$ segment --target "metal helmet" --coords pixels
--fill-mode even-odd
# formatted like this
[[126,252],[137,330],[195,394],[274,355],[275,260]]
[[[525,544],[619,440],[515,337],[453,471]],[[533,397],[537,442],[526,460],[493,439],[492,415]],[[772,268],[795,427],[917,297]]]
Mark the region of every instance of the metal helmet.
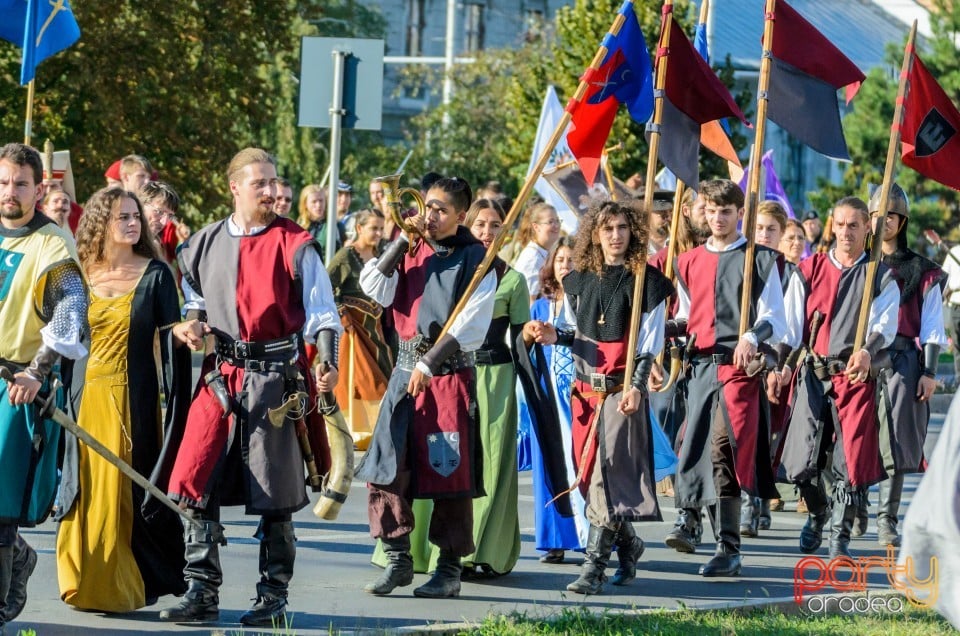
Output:
[[[887,213],[895,213],[905,218],[909,218],[909,203],[906,195],[904,191],[897,183],[892,183],[890,190],[887,205]],[[878,211],[881,193],[881,187],[877,187],[873,192],[868,205],[870,213]]]

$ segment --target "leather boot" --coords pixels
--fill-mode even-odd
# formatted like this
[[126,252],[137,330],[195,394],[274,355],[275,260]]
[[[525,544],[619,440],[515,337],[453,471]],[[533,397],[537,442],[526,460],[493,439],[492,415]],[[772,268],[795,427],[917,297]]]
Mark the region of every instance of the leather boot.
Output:
[[759,511],[758,528],[761,530],[769,530],[772,525],[771,504],[771,500],[761,498],[759,500]]
[[240,616],[240,623],[247,626],[287,627],[286,611],[288,586],[293,574],[296,551],[296,540],[292,521],[275,521],[261,520],[256,536],[260,541],[261,552],[260,563],[261,580],[257,585],[257,598],[253,607]]
[[409,585],[413,582],[414,576],[413,560],[410,551],[410,543],[409,534],[393,539],[382,538],[381,542],[388,560],[388,563],[381,576],[375,581],[365,586],[364,591],[370,594],[379,595],[384,595],[388,594],[398,587],[404,587]]
[[612,585],[623,586],[636,578],[636,565],[645,548],[644,543],[636,534],[631,522],[623,521],[617,534],[616,543],[616,549],[619,562],[619,566],[611,580]]
[[844,504],[834,500],[831,518],[831,533],[829,551],[829,560],[841,557],[853,558],[848,548],[857,511],[857,504]]
[[820,485],[807,484],[800,486],[801,497],[807,502],[808,518],[800,533],[799,544],[800,551],[805,554],[811,554],[817,551],[822,544],[822,534],[829,515],[829,503]]
[[759,509],[756,499],[745,492],[741,496],[740,523],[739,531],[741,536],[750,537],[758,537]]
[[879,496],[877,520],[877,536],[879,544],[897,547],[901,546],[901,539],[897,529],[898,523],[898,513],[901,501],[904,479],[903,474],[897,474],[879,484]]
[[719,539],[714,556],[704,565],[700,568],[699,573],[705,577],[726,577],[739,576],[741,569],[739,521],[741,504],[741,497],[724,497],[719,500],[717,511],[719,534]]
[[566,590],[581,594],[596,594],[602,591],[603,584],[606,579],[604,571],[609,561],[617,533],[605,527],[596,526],[591,523],[589,531],[586,549],[586,556],[578,579],[567,585]]
[[701,544],[702,529],[701,512],[699,508],[682,508],[678,512],[674,527],[664,540],[667,546],[681,553],[694,553],[697,546]]
[[460,557],[447,550],[441,550],[439,555],[436,569],[432,577],[426,584],[414,589],[414,596],[425,598],[449,598],[458,597],[461,589],[461,584],[460,580],[462,568]]
[[218,521],[204,520],[198,517],[202,528],[190,523],[185,530],[185,556],[187,564],[184,570],[188,588],[178,607],[162,610],[159,614],[159,620],[170,622],[211,622],[219,619],[219,600],[218,591],[222,581],[222,572],[219,553],[219,547],[226,544],[222,526]]
[[[14,549],[12,545],[7,546],[0,546],[0,615],[6,611],[6,599],[11,587],[13,572]],[[0,629],[8,621],[0,619]]]
[[865,495],[860,503],[857,507],[855,519],[851,532],[851,536],[855,538],[863,536],[866,532],[869,519],[869,509],[870,503],[868,497]]
[[12,574],[8,591],[5,596],[5,604],[0,603],[0,623],[11,622],[20,614],[25,606],[27,598],[27,583],[37,564],[37,552],[18,534],[17,539],[12,548]]

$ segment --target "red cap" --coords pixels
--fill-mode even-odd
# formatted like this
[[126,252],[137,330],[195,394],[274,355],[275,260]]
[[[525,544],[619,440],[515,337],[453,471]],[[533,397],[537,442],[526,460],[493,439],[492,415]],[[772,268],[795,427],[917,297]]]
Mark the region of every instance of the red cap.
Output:
[[121,160],[117,160],[108,168],[104,174],[105,178],[120,181],[121,177],[120,172]]

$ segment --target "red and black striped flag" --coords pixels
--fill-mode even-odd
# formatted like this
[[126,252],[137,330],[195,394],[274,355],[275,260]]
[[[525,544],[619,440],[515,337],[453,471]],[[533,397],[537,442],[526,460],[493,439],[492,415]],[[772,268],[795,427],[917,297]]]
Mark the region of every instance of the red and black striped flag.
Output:
[[836,46],[783,0],[777,0],[774,11],[774,32],[771,45],[772,61],[768,92],[768,117],[803,143],[824,155],[839,160],[850,160],[841,125],[837,89],[846,88],[846,102],[850,103],[866,76]]

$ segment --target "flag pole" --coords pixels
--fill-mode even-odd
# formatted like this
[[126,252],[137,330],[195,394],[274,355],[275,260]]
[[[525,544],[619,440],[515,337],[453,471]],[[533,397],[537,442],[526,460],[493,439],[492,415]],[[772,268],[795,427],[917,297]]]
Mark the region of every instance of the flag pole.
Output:
[[35,93],[35,80],[31,79],[28,83],[27,90],[27,96],[26,113],[24,127],[24,144],[30,146],[32,139],[32,131],[33,105]]
[[[566,109],[532,170],[528,174],[522,187],[503,222],[503,227],[511,227],[518,217],[523,206],[531,194],[534,185],[549,161],[551,154],[562,137],[571,118],[570,112]],[[507,232],[501,232],[494,240],[469,284],[453,309],[437,339],[441,338],[448,332],[456,318],[463,310],[470,298],[479,286],[498,254],[506,238]],[[607,48],[601,43],[586,72],[598,70],[607,54]],[[625,16],[618,12],[609,30],[609,34],[614,37],[618,35],[625,21]],[[578,101],[582,99],[588,88],[588,82],[582,78],[571,100]]]
[[914,57],[914,45],[917,28],[916,19],[912,25],[905,48],[888,146],[883,179],[881,186],[878,213],[874,230],[870,255],[865,280],[853,349],[858,352],[865,343],[869,319],[869,312],[873,297],[873,290],[881,259],[884,227],[888,209],[889,194],[892,186],[904,113],[903,104],[909,88],[907,80]]
[[609,161],[606,150],[604,150],[602,158],[602,166],[607,183],[610,199],[615,202],[618,201],[618,194],[615,187],[612,171],[609,165]]
[[[674,261],[676,257],[677,247],[677,238],[681,214],[682,200],[684,194],[685,186],[684,182],[678,178],[674,198],[666,260],[664,267],[664,274],[666,278],[672,282],[675,282]],[[660,387],[659,392],[664,392],[670,388],[675,380],[671,368],[671,373],[665,384]],[[656,359],[656,364],[662,368],[665,357],[666,347],[658,355]],[[673,357],[672,352],[671,348],[671,357]]]
[[748,330],[750,319],[750,306],[753,293],[754,264],[756,247],[755,238],[756,214],[759,200],[760,176],[768,106],[768,91],[772,60],[772,43],[774,23],[775,0],[766,0],[763,51],[758,86],[756,131],[750,159],[745,211],[742,223],[742,229],[747,241],[743,277],[743,284],[741,297],[739,333],[740,337]]
[[[650,136],[642,214],[639,220],[640,227],[649,228],[649,219],[653,211],[653,199],[660,140],[660,124],[662,119],[663,105],[671,27],[673,6],[672,0],[666,0],[662,9],[662,25],[658,47],[658,55],[656,63],[654,112],[649,126]],[[635,279],[632,298],[628,337],[626,363],[624,375],[624,387],[630,386],[635,366],[637,341],[639,333],[646,265],[646,258],[643,258],[634,274]],[[645,254],[647,246],[642,246]],[[648,310],[655,309],[649,306]]]

